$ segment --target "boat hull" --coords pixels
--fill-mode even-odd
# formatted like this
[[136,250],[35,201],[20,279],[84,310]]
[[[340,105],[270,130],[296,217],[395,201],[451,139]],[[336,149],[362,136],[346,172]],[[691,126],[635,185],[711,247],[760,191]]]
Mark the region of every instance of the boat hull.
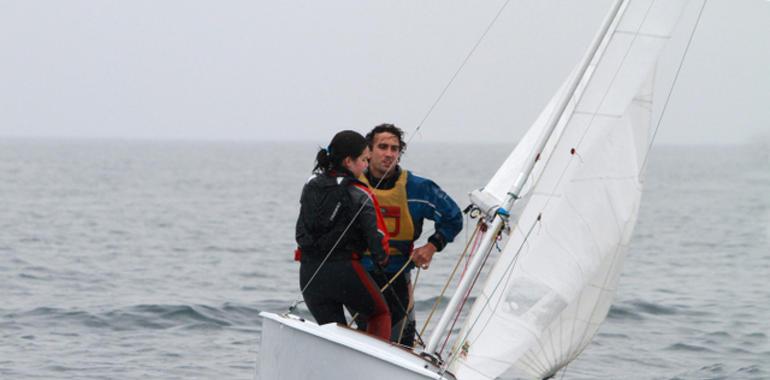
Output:
[[349,328],[335,324],[319,325],[294,316],[284,316],[265,312],[259,314],[263,318],[262,337],[259,358],[259,375],[262,380],[346,379],[389,380],[395,379],[412,380],[437,379],[455,380],[454,376],[449,373],[440,374],[440,368],[408,350]]

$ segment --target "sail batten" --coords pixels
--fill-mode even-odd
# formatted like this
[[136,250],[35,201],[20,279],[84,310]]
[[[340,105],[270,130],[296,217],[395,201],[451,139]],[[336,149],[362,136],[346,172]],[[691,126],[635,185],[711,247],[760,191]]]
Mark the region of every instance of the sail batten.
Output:
[[539,378],[551,375],[582,352],[590,342],[608,312],[636,220],[641,196],[641,167],[649,145],[653,78],[657,57],[679,19],[687,0],[638,0],[622,2],[615,18],[585,70],[576,70],[560,89],[482,192],[491,197],[502,201],[517,182],[513,175],[532,163],[527,162],[554,118],[558,116],[551,138],[542,147],[538,163],[533,167],[521,192],[525,204],[518,213],[518,224],[514,226],[454,345],[450,369],[463,379],[493,379],[509,370]]

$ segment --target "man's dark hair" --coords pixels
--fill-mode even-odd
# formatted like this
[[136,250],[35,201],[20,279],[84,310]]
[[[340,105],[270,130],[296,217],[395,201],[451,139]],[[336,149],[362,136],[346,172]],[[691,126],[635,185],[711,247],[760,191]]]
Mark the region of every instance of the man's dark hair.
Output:
[[403,153],[405,152],[407,144],[404,140],[404,131],[392,124],[385,123],[379,125],[375,127],[366,135],[366,140],[368,145],[371,149],[375,148],[373,146],[374,138],[377,134],[384,133],[390,133],[394,135],[398,138],[400,147],[400,152]]

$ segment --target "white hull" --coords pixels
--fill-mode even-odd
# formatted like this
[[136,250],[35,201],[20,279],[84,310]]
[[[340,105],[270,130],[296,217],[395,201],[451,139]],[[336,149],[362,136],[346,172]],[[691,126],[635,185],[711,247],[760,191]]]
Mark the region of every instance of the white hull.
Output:
[[259,354],[260,363],[259,372],[261,380],[349,379],[392,380],[456,379],[449,373],[440,374],[440,368],[410,351],[355,330],[335,324],[329,324],[321,326],[294,316],[283,316],[272,313],[263,312],[259,314],[263,319],[261,348]]

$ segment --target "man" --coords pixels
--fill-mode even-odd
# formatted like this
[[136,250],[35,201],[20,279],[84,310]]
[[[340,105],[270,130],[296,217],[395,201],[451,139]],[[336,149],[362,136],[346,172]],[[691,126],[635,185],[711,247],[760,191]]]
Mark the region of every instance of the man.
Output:
[[[382,124],[370,131],[366,137],[371,152],[369,166],[362,179],[375,193],[380,205],[390,237],[390,259],[388,265],[382,269],[384,276],[368,257],[361,261],[381,287],[397,274],[400,269],[411,259],[412,262],[404,272],[394,280],[391,286],[392,290],[386,290],[384,294],[391,312],[393,325],[391,340],[409,346],[413,346],[416,331],[414,315],[409,308],[412,303],[411,296],[411,277],[410,270],[416,265],[423,269],[428,269],[435,253],[442,250],[461,231],[463,222],[462,213],[456,203],[437,185],[432,181],[402,169],[399,165],[399,161],[406,148],[402,130],[391,124]],[[425,218],[434,221],[435,232],[429,237],[426,244],[415,248],[414,243],[421,235]]]

